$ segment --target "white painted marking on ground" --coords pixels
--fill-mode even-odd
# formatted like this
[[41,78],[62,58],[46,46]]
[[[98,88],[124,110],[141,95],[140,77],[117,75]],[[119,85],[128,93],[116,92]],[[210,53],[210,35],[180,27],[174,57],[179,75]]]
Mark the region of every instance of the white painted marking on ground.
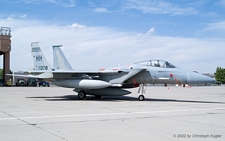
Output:
[[44,116],[28,117],[19,117],[11,118],[13,117],[9,118],[0,118],[0,122],[2,120],[8,120],[25,119],[42,119],[55,118],[59,118],[76,117],[81,117],[98,116],[102,116],[119,115],[123,115],[140,114],[146,114],[163,113],[180,112],[198,111],[202,111],[219,110],[225,110],[225,108],[210,108],[208,109],[191,109],[175,110],[159,111],[151,111],[135,112],[128,112],[112,113],[106,113],[94,114],[90,114],[74,115],[66,115],[50,116]]

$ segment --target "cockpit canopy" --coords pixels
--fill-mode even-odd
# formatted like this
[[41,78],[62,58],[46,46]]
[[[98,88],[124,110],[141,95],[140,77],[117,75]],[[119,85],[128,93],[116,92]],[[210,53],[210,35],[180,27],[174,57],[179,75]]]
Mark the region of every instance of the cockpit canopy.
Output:
[[154,59],[155,60],[150,60],[134,63],[137,64],[149,66],[155,67],[168,68],[176,68],[176,66],[164,60]]

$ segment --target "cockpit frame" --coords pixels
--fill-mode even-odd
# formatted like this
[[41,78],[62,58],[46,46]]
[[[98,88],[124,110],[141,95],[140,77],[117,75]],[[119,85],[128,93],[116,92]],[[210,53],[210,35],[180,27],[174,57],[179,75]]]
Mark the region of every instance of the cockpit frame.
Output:
[[154,67],[169,68],[178,68],[176,66],[172,64],[167,61],[159,59],[151,59],[153,60],[148,60],[135,63],[136,64],[150,66]]

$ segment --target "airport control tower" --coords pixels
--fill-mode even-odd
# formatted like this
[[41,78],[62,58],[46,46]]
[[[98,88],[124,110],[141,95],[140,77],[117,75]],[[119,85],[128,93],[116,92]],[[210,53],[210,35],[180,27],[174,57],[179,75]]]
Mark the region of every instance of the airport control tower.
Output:
[[5,85],[7,80],[11,77],[5,75],[10,73],[10,59],[11,43],[11,28],[9,27],[1,27],[0,30],[0,55],[3,55],[3,84]]

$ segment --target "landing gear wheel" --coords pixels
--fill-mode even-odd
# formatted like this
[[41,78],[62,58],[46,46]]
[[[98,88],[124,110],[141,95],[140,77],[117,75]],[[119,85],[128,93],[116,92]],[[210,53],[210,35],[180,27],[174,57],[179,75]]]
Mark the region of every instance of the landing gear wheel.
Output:
[[144,101],[145,99],[144,95],[139,95],[138,100],[140,101]]
[[85,91],[82,91],[78,92],[78,99],[81,100],[85,99],[86,98],[86,94]]

